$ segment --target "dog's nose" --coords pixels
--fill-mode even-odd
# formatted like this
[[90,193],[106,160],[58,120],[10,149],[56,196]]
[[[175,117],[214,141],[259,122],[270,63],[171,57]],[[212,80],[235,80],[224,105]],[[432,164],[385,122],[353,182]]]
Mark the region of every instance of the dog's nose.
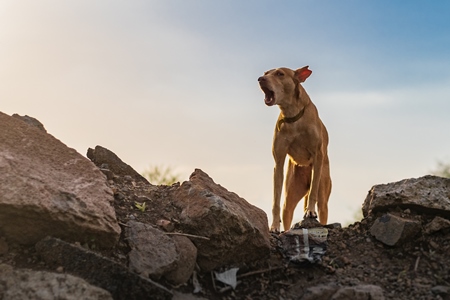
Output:
[[264,76],[262,76],[258,78],[258,82],[262,82],[266,80]]

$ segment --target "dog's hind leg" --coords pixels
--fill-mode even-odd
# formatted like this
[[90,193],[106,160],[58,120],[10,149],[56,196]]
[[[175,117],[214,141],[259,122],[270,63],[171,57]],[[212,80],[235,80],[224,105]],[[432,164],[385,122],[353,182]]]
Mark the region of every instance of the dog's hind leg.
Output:
[[293,216],[294,211],[299,201],[308,194],[310,187],[311,178],[312,166],[300,166],[296,164],[290,159],[288,163],[288,168],[286,176],[286,181],[285,188],[286,198],[284,203],[283,212],[283,224],[284,230],[289,230],[292,222]]
[[328,215],[328,201],[331,193],[332,183],[330,175],[328,158],[323,167],[322,173],[322,177],[320,182],[318,194],[318,204],[317,202],[318,210],[319,222],[323,225],[327,225]]

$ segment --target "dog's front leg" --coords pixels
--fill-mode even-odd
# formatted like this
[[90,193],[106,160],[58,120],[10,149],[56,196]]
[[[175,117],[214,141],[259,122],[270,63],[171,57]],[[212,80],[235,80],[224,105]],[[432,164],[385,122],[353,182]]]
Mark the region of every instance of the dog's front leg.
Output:
[[274,172],[273,177],[273,183],[274,191],[273,198],[272,213],[273,221],[270,230],[280,232],[280,225],[281,221],[280,214],[280,205],[284,174],[284,165],[285,159],[287,154],[284,147],[275,142],[273,149],[273,154],[275,162]]
[[272,210],[273,221],[270,230],[279,232],[280,230],[280,224],[281,220],[280,215],[280,207],[281,197],[283,182],[283,164],[276,164],[274,168],[274,179],[273,177],[274,190]]

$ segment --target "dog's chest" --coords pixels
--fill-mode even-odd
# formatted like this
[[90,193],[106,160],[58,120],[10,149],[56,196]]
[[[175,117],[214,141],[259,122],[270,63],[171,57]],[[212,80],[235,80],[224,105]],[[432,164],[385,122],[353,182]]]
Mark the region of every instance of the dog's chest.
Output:
[[288,149],[288,153],[287,153],[291,159],[295,161],[296,164],[301,165],[310,165],[312,162],[312,156],[310,152],[307,148],[303,147],[300,145],[291,145]]

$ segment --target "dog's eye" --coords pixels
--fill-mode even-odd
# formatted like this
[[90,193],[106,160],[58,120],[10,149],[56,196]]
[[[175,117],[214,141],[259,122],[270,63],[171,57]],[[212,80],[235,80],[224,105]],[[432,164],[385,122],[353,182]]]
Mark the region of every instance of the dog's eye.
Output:
[[278,77],[284,76],[284,73],[280,72],[282,71],[277,71],[276,74],[276,76],[280,76]]

